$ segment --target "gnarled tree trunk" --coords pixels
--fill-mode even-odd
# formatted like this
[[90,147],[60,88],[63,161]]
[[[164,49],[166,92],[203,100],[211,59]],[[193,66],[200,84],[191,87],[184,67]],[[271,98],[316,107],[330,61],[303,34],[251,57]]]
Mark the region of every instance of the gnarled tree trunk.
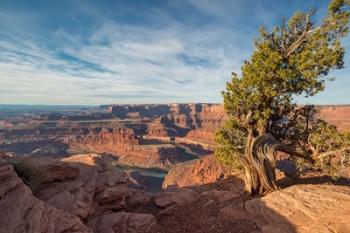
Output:
[[243,161],[245,172],[245,191],[246,191],[252,194],[262,194],[274,191],[278,189],[276,182],[275,172],[276,164],[276,154],[279,150],[287,153],[291,155],[295,155],[307,158],[309,153],[298,147],[294,147],[286,146],[282,144],[275,138],[270,134],[264,134],[260,136],[255,138],[250,134],[248,136],[245,152],[245,156]]

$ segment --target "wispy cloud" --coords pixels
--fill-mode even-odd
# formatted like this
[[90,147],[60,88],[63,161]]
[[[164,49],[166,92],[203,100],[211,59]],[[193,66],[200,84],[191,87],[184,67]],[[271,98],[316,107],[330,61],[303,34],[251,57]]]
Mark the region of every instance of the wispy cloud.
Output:
[[[220,3],[209,1],[191,0],[187,2],[178,2],[165,6],[153,6],[146,12],[138,12],[138,17],[115,18],[121,11],[114,14],[109,11],[104,11],[88,2],[82,1],[75,2],[67,13],[67,19],[50,22],[50,16],[57,16],[49,10],[49,15],[33,11],[26,5],[27,10],[10,9],[16,12],[16,16],[0,10],[0,103],[88,104],[125,103],[203,102],[221,102],[220,92],[224,87],[225,82],[229,80],[231,71],[238,72],[243,60],[248,58],[252,48],[252,42],[259,24],[258,19],[268,22],[279,19],[258,0],[253,10],[245,1]],[[126,4],[118,7],[125,8],[125,12],[135,12],[133,6]],[[182,19],[168,12],[173,11],[185,11]],[[245,18],[247,25],[241,25]],[[115,5],[110,7],[117,9]]]
[[[40,45],[35,41],[24,41],[8,40],[0,42],[0,50],[1,86],[5,86],[14,94],[2,93],[3,101],[13,101],[13,97],[21,101],[28,98],[36,102],[43,101],[42,97],[49,94],[51,99],[56,98],[55,103],[61,102],[60,96],[74,96],[91,101],[91,97],[95,97],[97,102],[137,102],[220,101],[219,93],[229,76],[231,70],[239,67],[244,51],[220,46],[223,35],[230,33],[221,29],[210,28],[194,29],[182,28],[175,26],[165,29],[156,29],[140,26],[121,25],[115,22],[105,22],[102,27],[98,29],[82,41],[74,34],[62,31],[54,33],[53,40],[60,40],[61,44],[56,48],[46,48]],[[77,40],[75,44],[71,42]]]

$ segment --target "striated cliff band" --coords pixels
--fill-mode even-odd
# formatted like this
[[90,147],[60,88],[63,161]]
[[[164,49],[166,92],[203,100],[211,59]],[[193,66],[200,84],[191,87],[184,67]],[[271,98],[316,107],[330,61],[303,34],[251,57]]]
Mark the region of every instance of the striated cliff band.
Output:
[[[338,184],[349,184],[350,169],[346,168],[343,172],[344,178],[337,181],[316,171],[290,176],[290,170],[277,172],[278,183],[283,189],[263,197],[255,196],[246,196],[243,192],[244,184],[241,172],[233,172],[222,164],[218,162],[213,154],[215,132],[227,117],[221,104],[171,104],[169,105],[119,105],[103,106],[83,111],[63,112],[39,112],[11,115],[1,114],[0,137],[0,206],[3,214],[0,214],[0,232],[138,232],[161,233],[192,232],[201,233],[226,232],[348,232],[350,227],[346,220],[349,213],[350,194],[349,187]],[[345,131],[349,130],[350,106],[318,106],[320,117]]]
[[[149,104],[147,105],[113,105],[103,106],[82,111],[62,112],[36,112],[17,114],[15,118],[9,114],[1,113],[0,130],[0,150],[11,155],[26,155],[62,157],[79,153],[101,153],[113,155],[119,158],[120,162],[143,167],[152,167],[169,168],[175,164],[203,157],[213,152],[215,146],[214,141],[215,132],[227,117],[221,104]],[[334,124],[341,130],[346,131],[350,130],[350,106],[346,105],[338,106],[317,106],[320,118]]]

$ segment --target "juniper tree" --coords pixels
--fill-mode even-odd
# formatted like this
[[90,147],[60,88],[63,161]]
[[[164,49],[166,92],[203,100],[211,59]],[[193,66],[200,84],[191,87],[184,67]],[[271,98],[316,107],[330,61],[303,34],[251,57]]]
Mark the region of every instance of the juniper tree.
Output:
[[294,96],[303,95],[307,97],[312,96],[324,90],[326,78],[330,70],[343,68],[344,49],[341,44],[341,38],[347,34],[348,28],[349,13],[347,9],[349,5],[349,0],[332,0],[329,4],[327,14],[318,25],[312,19],[316,10],[305,12],[297,12],[290,18],[288,22],[284,21],[270,32],[264,26],[260,30],[260,34],[255,43],[255,49],[250,59],[243,64],[240,76],[232,72],[232,80],[226,84],[226,89],[223,93],[225,110],[229,116],[228,120],[217,133],[216,140],[218,144],[216,154],[218,158],[244,170],[245,177],[246,191],[252,194],[270,192],[278,189],[275,181],[276,151],[283,151],[292,155],[307,158],[311,155],[306,147],[305,139],[308,134],[308,121],[312,114],[308,108],[297,106],[293,100]]

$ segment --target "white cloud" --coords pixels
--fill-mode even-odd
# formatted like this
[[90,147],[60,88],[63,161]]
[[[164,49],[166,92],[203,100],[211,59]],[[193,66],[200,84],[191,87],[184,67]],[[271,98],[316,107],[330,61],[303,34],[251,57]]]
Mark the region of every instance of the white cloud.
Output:
[[[80,11],[86,11],[87,15],[98,18],[97,23],[90,27],[86,34],[59,26],[54,32],[40,27],[46,19],[32,13],[16,14],[0,12],[0,103],[83,104],[136,103],[193,102],[221,102],[220,91],[224,89],[226,80],[229,80],[231,71],[239,72],[243,59],[249,58],[258,25],[250,26],[241,23],[243,17],[252,17],[248,24],[256,21],[271,22],[272,13],[258,1],[253,3],[254,9],[246,8],[246,1],[228,1],[188,0],[197,10],[213,16],[215,21],[203,24],[183,24],[159,9],[152,8],[152,19],[167,22],[158,27],[146,24],[125,24],[107,18],[99,11],[81,1],[77,2]],[[326,92],[333,92],[340,85],[337,80]],[[11,22],[11,24],[2,24],[2,22]]]
[[[141,26],[126,26],[111,22],[106,22],[103,27],[95,31],[88,38],[84,38],[88,42],[82,42],[80,36],[60,30],[55,33],[53,40],[60,40],[61,46],[54,49],[42,47],[33,41],[0,41],[0,53],[5,59],[0,59],[0,86],[8,91],[0,94],[2,103],[20,103],[30,101],[36,103],[60,103],[87,104],[147,102],[211,102],[220,101],[220,93],[229,77],[231,70],[239,68],[242,58],[243,50],[228,43],[229,38],[222,45],[222,35],[236,37],[240,37],[222,29],[210,28],[189,29],[174,26],[167,29],[154,29]],[[80,61],[76,62],[57,56],[58,52],[89,63],[83,67],[79,67]],[[106,71],[95,70],[89,67],[90,62]]]

